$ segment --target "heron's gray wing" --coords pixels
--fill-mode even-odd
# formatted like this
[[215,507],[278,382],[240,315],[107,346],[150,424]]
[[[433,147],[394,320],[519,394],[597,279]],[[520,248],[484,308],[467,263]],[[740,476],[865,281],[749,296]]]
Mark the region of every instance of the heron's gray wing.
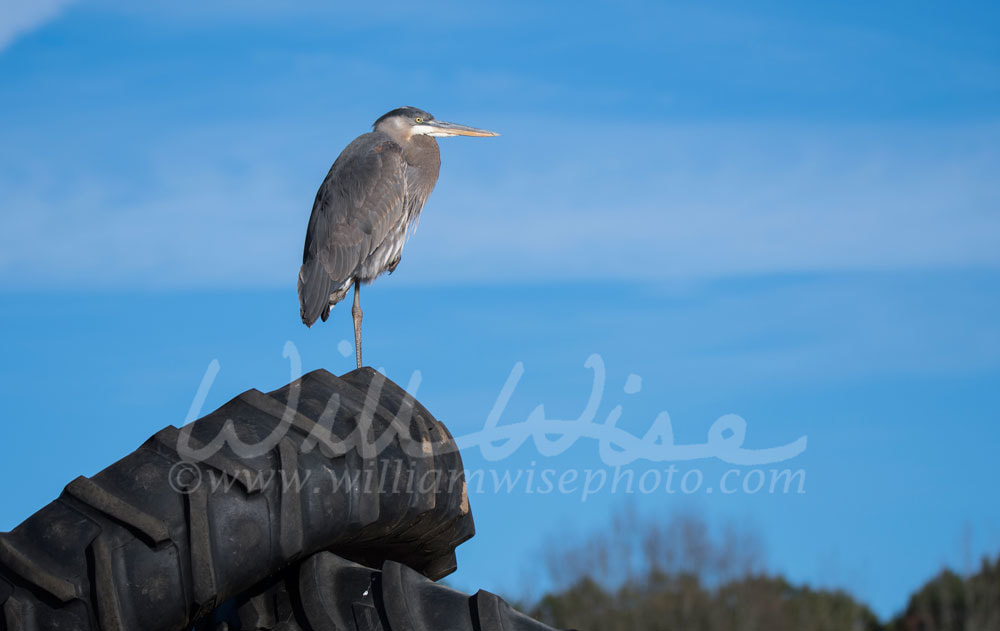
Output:
[[360,137],[350,144],[337,159],[317,193],[308,227],[299,279],[299,291],[301,314],[304,322],[310,325],[319,317],[326,314],[331,292],[337,289],[355,275],[360,264],[382,243],[391,227],[400,221],[404,210],[405,188],[405,165],[400,147],[382,134],[370,133]]

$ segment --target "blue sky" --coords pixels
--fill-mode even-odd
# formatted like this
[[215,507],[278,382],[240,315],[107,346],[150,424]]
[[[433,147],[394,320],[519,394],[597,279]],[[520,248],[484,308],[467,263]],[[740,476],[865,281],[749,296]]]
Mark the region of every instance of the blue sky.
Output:
[[[520,421],[540,402],[551,417],[575,418],[590,392],[586,357],[601,354],[609,382],[598,419],[622,403],[622,426],[640,435],[659,412],[669,411],[678,442],[702,442],[714,419],[731,412],[748,420],[747,447],[770,447],[808,435],[808,450],[789,463],[808,472],[805,495],[646,495],[630,500],[658,516],[692,505],[716,522],[750,523],[762,533],[770,569],[810,584],[845,587],[886,616],[903,607],[906,595],[945,564],[964,570],[979,554],[1000,552],[1000,510],[992,483],[1000,434],[1000,40],[1000,12],[988,3],[839,3],[825,7],[786,2],[734,3],[383,3],[348,8],[330,3],[215,2],[209,9],[164,2],[16,2],[0,12],[0,318],[4,347],[0,376],[7,444],[0,474],[20,481],[0,508],[0,530],[12,527],[78,475],[95,473],[167,423],[181,424],[209,361],[222,365],[206,409],[247,389],[280,387],[290,376],[282,345],[293,340],[307,368],[351,369],[337,342],[351,337],[349,310],[336,308],[330,322],[307,331],[298,321],[294,284],[305,226],[315,190],[340,149],[387,109],[411,103],[445,119],[498,130],[500,138],[442,140],[442,176],[397,272],[364,292],[366,358],[403,384],[419,369],[421,400],[458,435],[479,430],[512,368],[520,361],[525,371],[503,420]],[[487,493],[472,496],[479,534],[460,549],[455,585],[516,594],[533,583],[539,549],[558,528],[597,529],[630,498],[605,492],[581,502],[579,496]],[[527,444],[504,467],[599,468],[597,445],[581,442],[563,455],[545,458]],[[642,391],[627,395],[621,387],[631,373],[642,377]],[[469,468],[492,466],[473,448],[464,454]],[[722,464],[695,462],[710,479]]]

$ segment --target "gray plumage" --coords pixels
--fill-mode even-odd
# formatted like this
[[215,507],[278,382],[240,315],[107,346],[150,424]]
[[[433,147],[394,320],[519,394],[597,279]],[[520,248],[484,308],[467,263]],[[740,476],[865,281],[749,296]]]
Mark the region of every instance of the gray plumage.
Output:
[[[307,231],[298,282],[301,319],[307,326],[328,318],[331,307],[345,297],[353,283],[357,293],[360,283],[369,283],[385,271],[392,272],[398,264],[408,232],[413,228],[437,180],[440,166],[440,152],[434,136],[495,136],[493,132],[435,120],[432,115],[416,108],[404,107],[385,114],[374,123],[372,132],[361,135],[346,147],[334,163],[317,193]],[[360,305],[355,295],[355,331],[360,367]]]
[[437,142],[427,135],[415,138],[404,148],[385,132],[374,131],[359,137],[347,146],[335,162],[317,193],[306,236],[299,286],[303,322],[311,326],[319,317],[326,321],[331,306],[342,299],[355,279],[368,283],[399,261],[407,231],[416,221],[437,180],[440,166],[440,155]]

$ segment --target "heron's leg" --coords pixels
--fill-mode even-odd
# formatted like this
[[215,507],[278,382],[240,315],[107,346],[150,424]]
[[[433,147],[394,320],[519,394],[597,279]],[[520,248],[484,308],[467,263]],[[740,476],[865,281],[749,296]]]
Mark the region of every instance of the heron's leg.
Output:
[[357,368],[362,368],[362,362],[361,326],[363,313],[360,306],[359,294],[360,292],[360,281],[355,279],[354,290],[354,300],[352,312],[354,324],[354,328],[356,348],[356,354]]

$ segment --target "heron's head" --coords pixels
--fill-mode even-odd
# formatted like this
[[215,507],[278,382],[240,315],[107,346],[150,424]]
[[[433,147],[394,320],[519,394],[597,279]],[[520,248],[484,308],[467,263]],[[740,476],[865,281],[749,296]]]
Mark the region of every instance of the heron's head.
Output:
[[484,137],[497,136],[497,133],[464,125],[437,120],[428,112],[412,107],[400,107],[385,114],[375,121],[373,128],[405,142],[409,141],[413,136],[422,135],[437,137],[464,136]]

